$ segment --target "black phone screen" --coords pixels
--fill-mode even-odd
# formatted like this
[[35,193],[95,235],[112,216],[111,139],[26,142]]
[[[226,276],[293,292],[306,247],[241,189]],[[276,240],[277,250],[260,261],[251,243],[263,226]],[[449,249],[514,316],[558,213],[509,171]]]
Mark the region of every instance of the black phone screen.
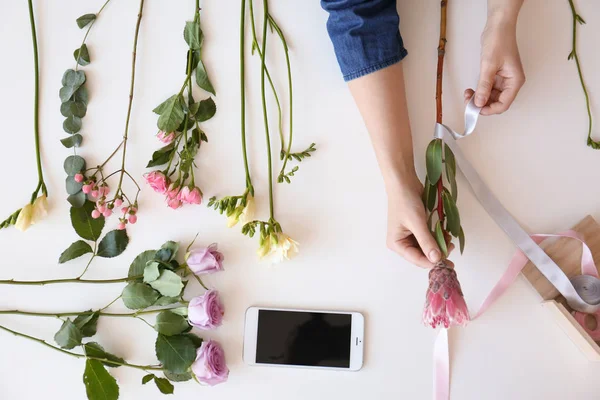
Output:
[[257,352],[256,363],[348,368],[350,367],[351,338],[351,326],[352,318],[351,314],[342,314],[315,312],[263,310],[258,310]]

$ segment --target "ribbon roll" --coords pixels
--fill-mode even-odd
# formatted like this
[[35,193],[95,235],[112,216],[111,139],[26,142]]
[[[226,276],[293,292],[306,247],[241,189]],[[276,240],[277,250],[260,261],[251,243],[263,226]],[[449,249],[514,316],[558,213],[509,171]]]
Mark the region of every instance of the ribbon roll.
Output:
[[[595,341],[600,341],[600,310],[593,314],[588,314],[580,312],[573,312],[573,315],[576,320],[582,327],[591,338]],[[593,329],[588,328],[586,321],[586,317],[591,316],[595,319],[596,327]]]
[[[539,246],[508,212],[487,186],[474,168],[468,161],[455,141],[469,135],[474,131],[480,110],[475,104],[472,98],[465,110],[465,132],[461,134],[442,124],[436,124],[434,138],[442,139],[455,155],[456,163],[480,203],[490,216],[515,244],[565,298],[570,306],[575,310],[587,313],[594,313],[600,309],[600,301],[596,302],[596,297],[591,297],[595,302],[585,301],[583,297],[588,295],[589,291],[576,280],[575,286],[560,268]],[[600,280],[596,277],[589,276],[586,282],[586,287],[600,287]]]
[[589,304],[600,304],[600,280],[594,276],[588,275],[579,275],[572,278],[571,277],[571,281],[577,291],[585,302]]

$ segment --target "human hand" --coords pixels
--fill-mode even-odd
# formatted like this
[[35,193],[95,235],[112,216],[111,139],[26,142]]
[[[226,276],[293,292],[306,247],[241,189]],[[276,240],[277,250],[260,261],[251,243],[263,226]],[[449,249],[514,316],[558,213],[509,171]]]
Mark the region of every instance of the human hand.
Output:
[[[388,187],[388,212],[387,247],[397,253],[411,263],[423,268],[431,268],[443,258],[436,241],[428,229],[426,211],[421,198],[423,187],[416,176],[410,178],[408,182],[396,185],[392,188]],[[449,244],[449,252],[453,249],[455,245]]]
[[482,108],[481,115],[491,115],[503,113],[510,107],[525,82],[525,77],[518,50],[516,38],[516,16],[509,18],[502,16],[490,15],[482,35],[481,64],[480,77],[476,91],[467,88],[464,93],[466,103],[475,95],[475,105]]

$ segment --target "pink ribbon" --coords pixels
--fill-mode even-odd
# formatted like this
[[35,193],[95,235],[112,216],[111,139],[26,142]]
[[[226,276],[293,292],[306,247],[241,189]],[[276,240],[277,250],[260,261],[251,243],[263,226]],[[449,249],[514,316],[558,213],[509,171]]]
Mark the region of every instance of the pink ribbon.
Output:
[[[441,329],[436,339],[434,347],[434,400],[446,400],[450,399],[450,371],[448,334],[447,329]],[[473,321],[487,311],[496,300],[500,298],[515,280],[529,260],[521,251],[517,251],[513,257],[506,270],[500,279],[492,289],[477,311],[471,319]],[[566,237],[575,239],[581,242],[583,247],[581,263],[582,274],[598,277],[598,272],[590,249],[577,232],[570,230],[557,234],[538,234],[530,236],[537,244],[541,243],[544,239],[551,237]]]

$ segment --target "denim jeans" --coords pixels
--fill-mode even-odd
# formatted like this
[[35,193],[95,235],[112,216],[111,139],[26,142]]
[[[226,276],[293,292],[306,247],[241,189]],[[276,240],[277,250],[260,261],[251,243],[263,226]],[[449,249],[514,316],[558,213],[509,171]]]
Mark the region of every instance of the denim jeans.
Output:
[[396,63],[403,59],[407,54],[399,29],[399,18],[396,7],[396,0],[321,0],[321,5],[329,14],[327,25],[328,32],[333,43],[337,59],[345,81],[351,80],[376,71]]

